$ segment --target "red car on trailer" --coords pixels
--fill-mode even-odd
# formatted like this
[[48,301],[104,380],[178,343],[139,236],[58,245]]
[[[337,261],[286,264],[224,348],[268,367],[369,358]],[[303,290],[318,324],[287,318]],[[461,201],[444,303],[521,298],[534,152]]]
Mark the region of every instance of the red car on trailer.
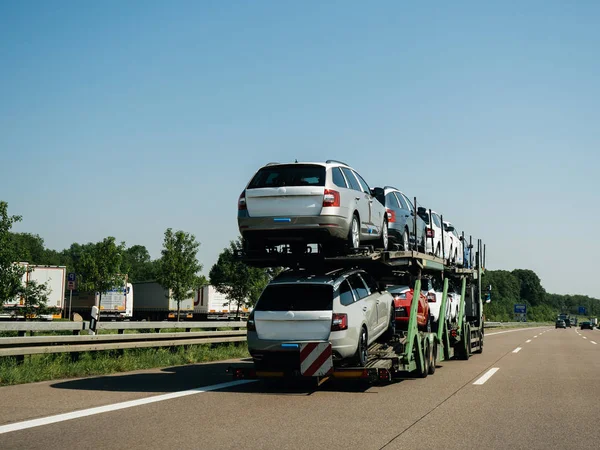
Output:
[[[410,314],[412,301],[414,294],[414,289],[408,286],[392,286],[387,289],[393,297],[396,316],[396,324],[399,329],[405,329],[408,325]],[[424,331],[431,331],[431,324],[429,306],[426,295],[422,292],[420,292],[417,316],[417,322],[418,328]]]

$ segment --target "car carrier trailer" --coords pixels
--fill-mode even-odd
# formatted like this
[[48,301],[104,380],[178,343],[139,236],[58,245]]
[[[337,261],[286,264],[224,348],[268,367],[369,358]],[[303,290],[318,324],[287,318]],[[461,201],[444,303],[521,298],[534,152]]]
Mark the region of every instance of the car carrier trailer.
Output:
[[[482,257],[483,243],[478,239],[473,264],[468,268],[457,267],[438,257],[414,251],[376,251],[369,247],[359,249],[353,254],[347,256],[325,257],[319,254],[293,255],[286,251],[273,251],[260,256],[237,255],[249,265],[261,267],[300,267],[320,272],[343,268],[360,268],[367,271],[381,284],[396,284],[410,280],[415,293],[420,293],[422,277],[434,277],[443,282],[443,292],[438,323],[430,332],[420,331],[417,326],[418,294],[413,295],[407,330],[396,330],[391,340],[375,342],[368,349],[369,356],[365,367],[335,366],[331,354],[331,345],[327,342],[311,342],[293,345],[298,349],[296,369],[261,371],[246,367],[231,367],[227,370],[236,379],[256,378],[261,379],[314,379],[318,385],[332,378],[349,379],[360,379],[373,383],[385,383],[407,374],[423,377],[434,374],[438,363],[450,359],[468,360],[471,354],[483,352],[484,334],[483,305],[481,293],[481,278],[484,272]],[[461,300],[458,315],[453,323],[445,315],[448,298],[449,280],[460,286]],[[310,352],[319,352],[317,359],[319,367],[303,367],[304,357]]]

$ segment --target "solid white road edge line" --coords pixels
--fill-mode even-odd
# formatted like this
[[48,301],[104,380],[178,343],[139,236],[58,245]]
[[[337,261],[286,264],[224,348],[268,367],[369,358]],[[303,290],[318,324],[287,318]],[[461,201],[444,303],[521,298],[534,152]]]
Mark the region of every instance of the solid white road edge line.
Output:
[[531,328],[526,328],[511,330],[502,331],[489,333],[485,333],[486,338],[488,336],[489,336],[501,334],[505,333],[518,332],[523,331],[527,331],[538,328],[542,328],[540,327],[529,327]]
[[496,373],[499,369],[500,368],[493,368],[489,370],[486,373],[473,383],[475,385],[482,385]]
[[183,391],[176,392],[155,396],[129,401],[97,407],[61,414],[20,422],[0,426],[0,434],[27,429],[31,428],[84,417],[133,407],[162,401],[201,393],[223,389],[257,381],[255,380],[239,380]]
[[517,353],[522,349],[521,347],[517,347],[512,353]]

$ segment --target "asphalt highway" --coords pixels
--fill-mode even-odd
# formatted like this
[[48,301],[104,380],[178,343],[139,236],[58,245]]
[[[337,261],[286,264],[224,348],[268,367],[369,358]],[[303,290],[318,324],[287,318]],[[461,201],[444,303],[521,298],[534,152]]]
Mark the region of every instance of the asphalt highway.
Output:
[[467,361],[450,361],[439,363],[435,374],[424,379],[406,378],[387,386],[367,387],[340,381],[326,384],[317,389],[310,386],[269,386],[259,382],[233,382],[224,370],[231,365],[250,364],[245,360],[186,366],[82,379],[46,382],[0,388],[0,449],[274,449],[502,449],[538,449],[597,446],[600,435],[599,411],[600,387],[600,332],[596,330],[558,329],[545,327],[511,331],[488,331],[483,354],[474,355]]

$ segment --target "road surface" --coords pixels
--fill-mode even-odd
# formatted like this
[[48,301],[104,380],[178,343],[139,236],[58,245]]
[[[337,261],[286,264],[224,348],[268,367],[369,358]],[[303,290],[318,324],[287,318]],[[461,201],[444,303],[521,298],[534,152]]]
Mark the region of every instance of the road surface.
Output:
[[484,352],[466,361],[448,361],[440,364],[435,374],[425,379],[405,379],[388,386],[364,388],[346,383],[329,384],[317,390],[299,387],[268,387],[259,382],[233,383],[224,372],[229,362],[195,365],[84,379],[48,382],[0,388],[0,449],[223,449],[374,449],[538,449],[595,446],[600,436],[598,401],[600,397],[600,332],[596,330],[558,329],[546,327],[505,332],[490,331],[486,336]]

